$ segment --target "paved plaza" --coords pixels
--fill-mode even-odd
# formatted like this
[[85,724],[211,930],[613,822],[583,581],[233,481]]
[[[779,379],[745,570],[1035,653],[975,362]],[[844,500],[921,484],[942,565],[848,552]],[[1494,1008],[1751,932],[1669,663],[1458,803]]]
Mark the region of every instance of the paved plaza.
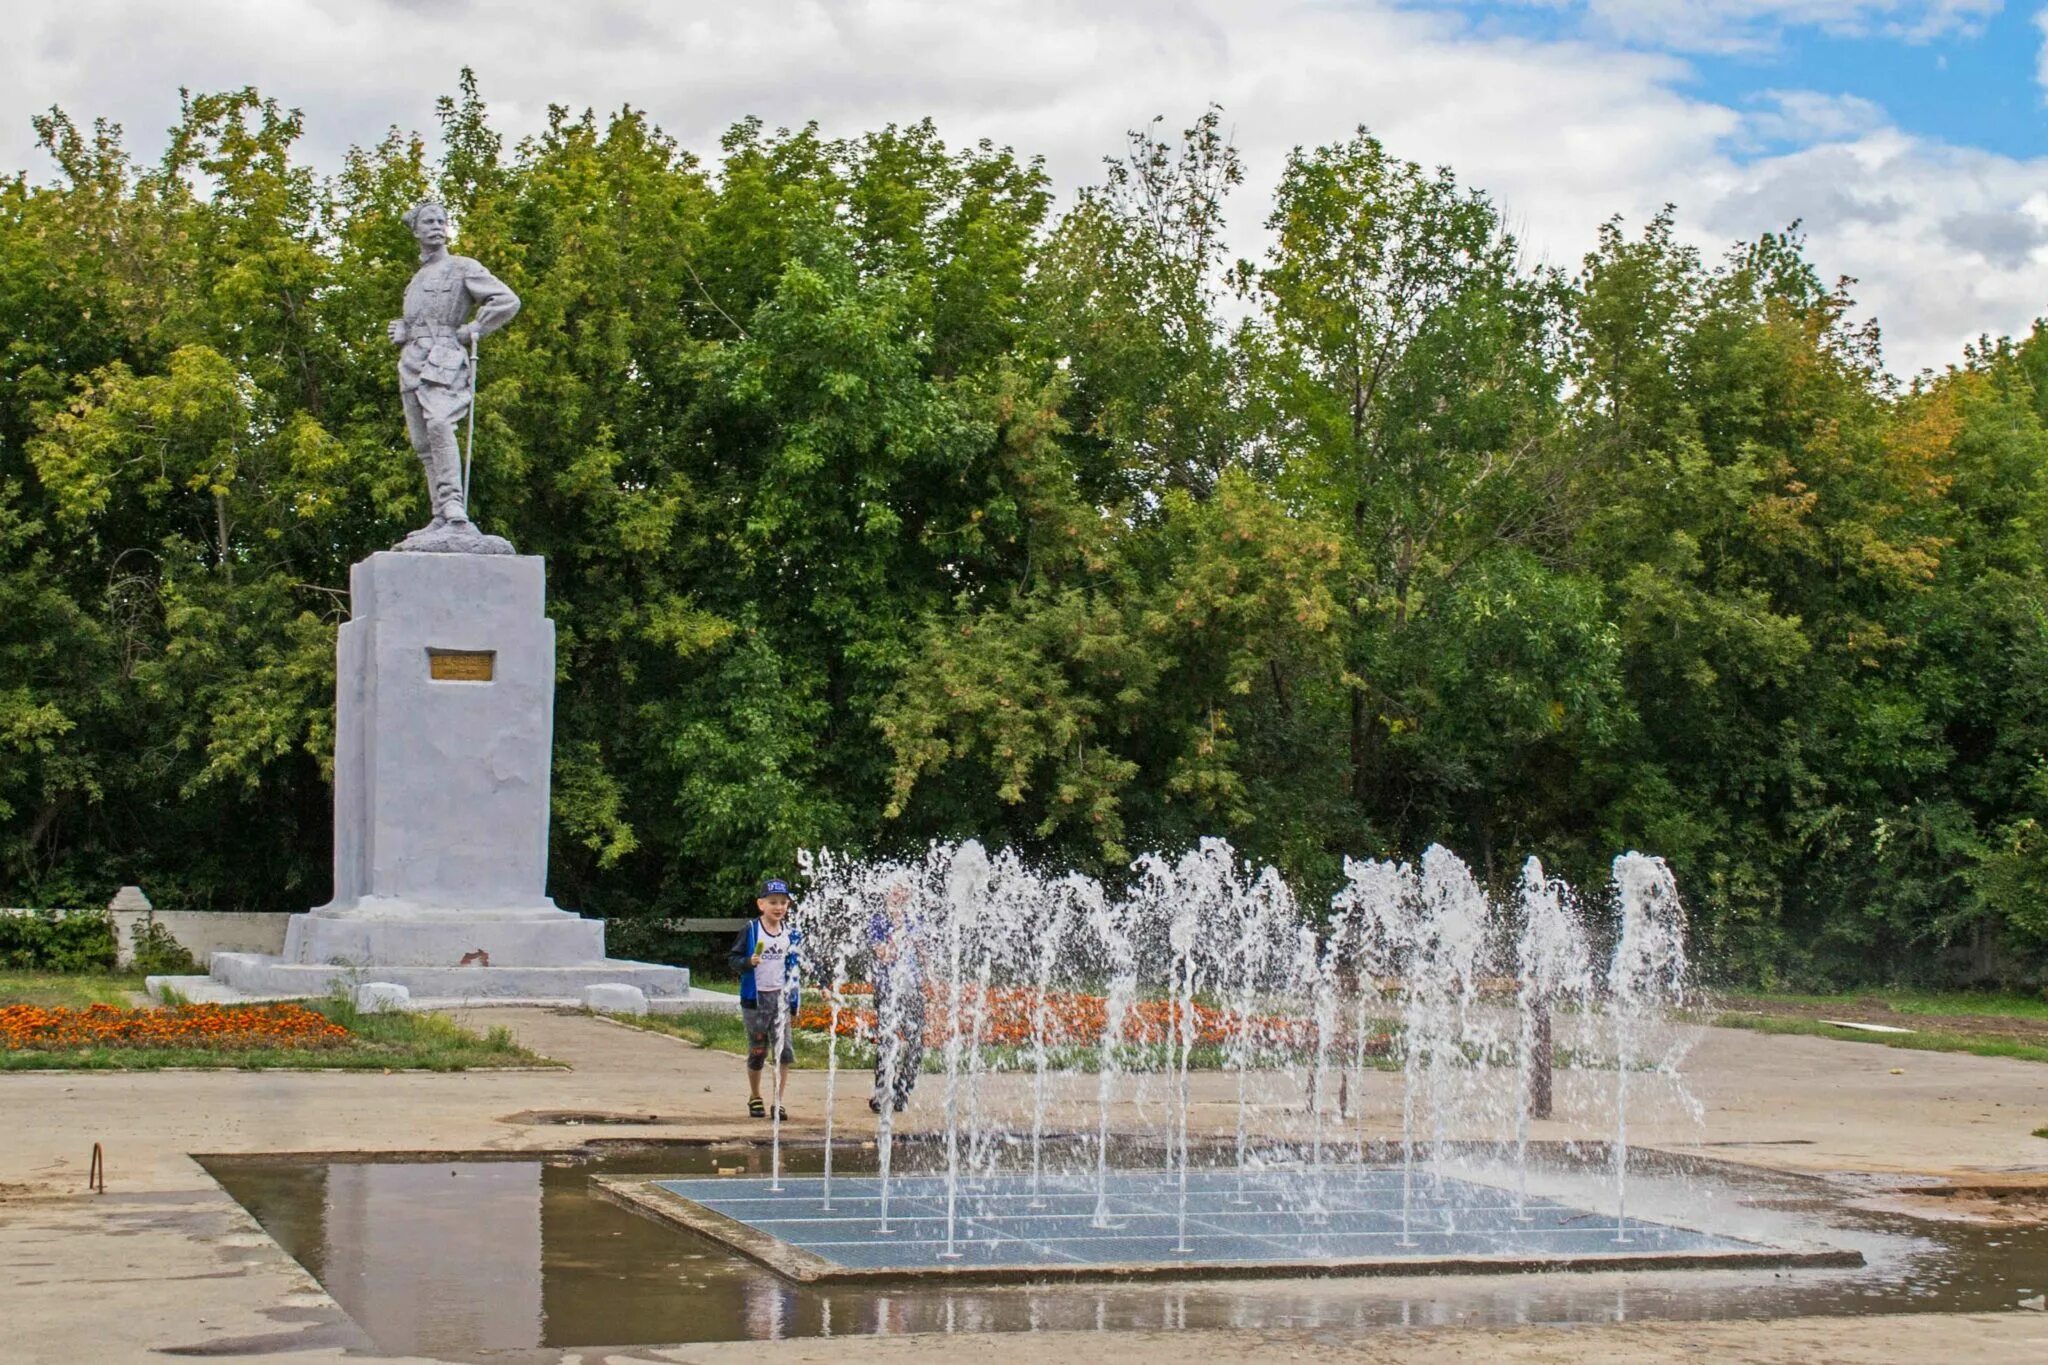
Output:
[[[193,1161],[191,1153],[537,1152],[574,1146],[584,1139],[761,1139],[763,1130],[741,1112],[741,1059],[586,1016],[510,1008],[471,1016],[510,1026],[523,1043],[569,1069],[445,1074],[262,1073],[20,1074],[0,1078],[11,1121],[0,1138],[0,1316],[8,1325],[11,1361],[150,1361],[166,1350],[223,1358],[309,1362],[363,1358],[369,1343],[328,1294]],[[1639,1142],[1783,1169],[1942,1177],[1973,1183],[2034,1180],[2048,1160],[2048,1142],[2030,1135],[2048,1113],[2048,1069],[2031,1063],[1711,1030],[1688,1067],[1706,1121],[1638,1131]],[[2048,1355],[2048,1313],[1658,1324],[1472,1332],[1371,1333],[1342,1339],[1291,1330],[1116,1335],[1118,1360],[1699,1360],[1871,1361],[1938,1356],[1955,1365]],[[1054,1338],[994,1333],[973,1342],[873,1337],[563,1354],[569,1360],[803,1361],[1060,1359]],[[1195,1121],[1212,1135],[1226,1131],[1234,1115],[1223,1078],[1197,1076]],[[824,1076],[800,1071],[793,1080],[791,1137],[814,1136]],[[850,1132],[869,1117],[856,1087],[841,1086],[839,1120]],[[1390,1118],[1397,1077],[1376,1077],[1366,1112]],[[87,1168],[95,1142],[107,1155],[108,1193],[86,1194]],[[649,1120],[564,1127],[563,1112]],[[1561,1126],[1537,1124],[1539,1140],[1571,1136]],[[911,1130],[932,1120],[921,1104],[906,1116]]]

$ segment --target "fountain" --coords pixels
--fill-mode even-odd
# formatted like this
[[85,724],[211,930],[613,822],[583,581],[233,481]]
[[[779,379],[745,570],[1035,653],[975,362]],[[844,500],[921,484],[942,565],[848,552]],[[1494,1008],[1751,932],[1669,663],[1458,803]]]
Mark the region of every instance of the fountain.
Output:
[[[1419,888],[1414,872],[1405,864],[1345,860],[1346,886],[1332,899],[1332,914],[1348,928],[1363,1012],[1367,990],[1378,995],[1378,982],[1403,983],[1417,965],[1418,919],[1416,913]],[[1416,1060],[1420,1054],[1415,1045],[1412,1011],[1425,994],[1402,985],[1399,992],[1410,1027],[1403,1032],[1400,1048],[1404,1081],[1401,1104],[1401,1145],[1402,1167],[1399,1247],[1415,1247],[1412,1235]]]
[[970,841],[962,845],[947,874],[945,929],[949,992],[945,1057],[946,1081],[945,1103],[946,1129],[945,1248],[941,1257],[954,1260],[961,1255],[956,1249],[959,1173],[959,1088],[962,1034],[963,986],[961,964],[964,935],[978,918],[991,873],[986,856],[978,842]]
[[1526,1217],[1528,1140],[1531,1117],[1550,1117],[1552,1011],[1560,1002],[1583,1011],[1591,1003],[1593,980],[1583,927],[1571,909],[1570,888],[1560,880],[1546,877],[1541,862],[1532,856],[1525,865],[1519,893],[1521,920],[1516,942],[1517,986],[1517,1056],[1515,1169],[1517,1177],[1517,1218]]
[[1673,876],[1662,860],[1630,851],[1615,860],[1614,871],[1620,926],[1607,981],[1606,1015],[1612,1029],[1616,1087],[1612,1149],[1617,1243],[1629,1241],[1626,1215],[1628,1116],[1632,1073],[1644,1055],[1645,1034],[1684,1000],[1687,971],[1683,913]]
[[1233,1157],[1237,1180],[1233,1203],[1248,1204],[1246,1185],[1247,1165],[1250,1152],[1250,1077],[1261,1053],[1254,1027],[1254,1011],[1260,992],[1268,986],[1275,955],[1273,926],[1293,921],[1295,904],[1278,872],[1268,867],[1252,883],[1238,888],[1232,896],[1228,920],[1225,926],[1223,975],[1231,982],[1225,1044],[1225,1066],[1234,1073],[1235,1119]]
[[1030,1209],[1045,1208],[1043,1185],[1043,1152],[1050,1064],[1049,1035],[1052,1027],[1051,996],[1062,948],[1066,946],[1074,907],[1100,905],[1100,887],[1088,879],[1070,875],[1057,885],[1052,916],[1043,929],[1034,959],[1031,1023],[1033,1079],[1030,1134],[1031,1192]]
[[[1687,988],[1683,911],[1668,867],[1634,852],[1615,860],[1611,962],[1596,983],[1583,903],[1532,857],[1511,900],[1498,905],[1455,854],[1433,845],[1414,863],[1345,860],[1345,883],[1321,915],[1299,905],[1276,870],[1244,866],[1226,841],[1206,838],[1181,857],[1140,857],[1127,893],[970,842],[931,845],[917,861],[809,858],[798,913],[813,962],[830,965],[832,987],[815,1023],[831,1031],[827,1094],[837,1091],[840,1020],[852,1014],[857,1046],[878,1063],[873,1174],[835,1173],[832,1149],[845,1127],[827,1122],[823,1181],[786,1176],[777,1124],[770,1181],[645,1180],[619,1196],[646,1210],[724,1238],[796,1279],[936,1274],[1051,1276],[1226,1273],[1279,1264],[1337,1273],[1397,1265],[1468,1269],[1622,1265],[1798,1263],[1812,1255],[1628,1214],[1629,1119],[1647,1075],[1674,1077],[1682,1048],[1665,1035]],[[1607,1126],[1611,1209],[1595,1211],[1538,1193],[1531,1121],[1547,1113],[1553,1015],[1572,1029],[1571,1062],[1599,1079],[1567,1091],[1612,1109],[1573,1115],[1581,1131]],[[941,1062],[943,1100],[920,1113],[907,1158],[893,1100],[903,1069],[930,1044]],[[1398,1149],[1382,1156],[1367,1129],[1398,1124]],[[1229,1124],[1197,1122],[1207,1103],[1231,1108]],[[1068,1102],[1092,1088],[1094,1102],[1076,1124]],[[849,983],[864,976],[874,992],[866,1004]]]
[[834,1150],[834,1127],[840,1042],[839,1027],[844,998],[848,951],[847,946],[841,945],[835,953],[828,1017],[828,1063],[824,1115],[825,1125],[824,1164],[822,1178],[822,1207],[829,1211],[831,1204],[832,1157]]
[[1102,1231],[1116,1227],[1110,1213],[1108,1147],[1127,1015],[1137,988],[1136,956],[1126,916],[1105,899],[1096,898],[1089,922],[1102,951],[1109,978],[1098,1055],[1096,1166],[1095,1204],[1090,1226]]

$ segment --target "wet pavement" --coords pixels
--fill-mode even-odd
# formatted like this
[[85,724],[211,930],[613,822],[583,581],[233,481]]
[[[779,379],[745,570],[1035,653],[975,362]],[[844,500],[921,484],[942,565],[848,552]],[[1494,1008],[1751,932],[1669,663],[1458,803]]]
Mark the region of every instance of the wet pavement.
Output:
[[[428,1160],[207,1157],[205,1167],[387,1352],[496,1362],[568,1347],[927,1332],[1130,1331],[1197,1328],[1350,1330],[1381,1326],[1494,1326],[2011,1310],[2048,1291],[2048,1225],[1987,1225],[1878,1207],[1870,1181],[1785,1175],[1717,1164],[1631,1178],[1631,1207],[1691,1210],[1718,1233],[1767,1240],[1803,1240],[1862,1252],[1861,1269],[1563,1272],[1491,1277],[1406,1277],[1365,1281],[1321,1278],[1060,1286],[890,1288],[797,1285],[707,1239],[618,1206],[592,1186],[596,1176],[765,1175],[767,1151],[737,1144],[628,1144],[599,1156],[473,1154]],[[1560,1169],[1553,1191],[1589,1204],[1599,1187],[1594,1174]],[[814,1175],[823,1162],[816,1147],[786,1149],[789,1175]],[[840,1171],[859,1169],[861,1153],[838,1153]]]

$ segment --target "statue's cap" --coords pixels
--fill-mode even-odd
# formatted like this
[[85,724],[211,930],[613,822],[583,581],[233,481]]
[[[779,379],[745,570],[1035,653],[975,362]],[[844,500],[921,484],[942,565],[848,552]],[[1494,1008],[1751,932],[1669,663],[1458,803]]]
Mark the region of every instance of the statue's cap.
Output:
[[447,207],[438,197],[427,197],[417,202],[402,215],[401,221],[408,230],[414,229],[421,214],[428,208],[439,209],[444,219],[449,216]]

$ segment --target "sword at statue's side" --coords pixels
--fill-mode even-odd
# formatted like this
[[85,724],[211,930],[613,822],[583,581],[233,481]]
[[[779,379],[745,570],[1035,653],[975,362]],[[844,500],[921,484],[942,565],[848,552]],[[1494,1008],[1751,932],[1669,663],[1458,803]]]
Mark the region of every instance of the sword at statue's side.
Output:
[[465,518],[469,515],[470,505],[471,473],[474,448],[474,435],[477,395],[478,349],[479,337],[473,334],[470,341],[469,367],[470,371],[470,400],[467,421],[467,436],[464,455],[462,487],[462,499]]

